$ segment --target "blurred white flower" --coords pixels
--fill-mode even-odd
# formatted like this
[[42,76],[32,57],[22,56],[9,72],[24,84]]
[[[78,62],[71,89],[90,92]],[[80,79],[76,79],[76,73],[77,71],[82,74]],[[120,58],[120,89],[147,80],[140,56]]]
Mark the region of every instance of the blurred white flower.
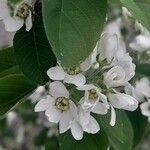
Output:
[[140,34],[135,37],[133,41],[132,40],[130,44],[129,42],[129,47],[134,50],[140,52],[147,51],[145,50],[150,50],[150,32],[138,22],[136,20],[135,27],[136,30],[141,32]]
[[55,81],[55,82],[50,83],[50,95],[45,99],[40,100],[36,105],[35,108],[35,112],[45,111],[45,114],[50,122],[59,123],[59,132],[62,133],[66,132],[70,127],[71,122],[73,121],[77,114],[77,111],[76,106],[73,101],[72,102],[69,98],[69,93],[64,85],[60,82],[59,81]]
[[88,84],[77,88],[78,90],[85,91],[85,94],[80,101],[80,103],[83,109],[98,114],[107,114],[107,110],[109,109],[109,105],[107,101],[107,97],[103,94],[102,95],[101,90],[92,84]]
[[145,98],[150,98],[150,82],[148,78],[144,77],[142,78],[138,81],[136,81],[136,83],[135,87],[136,91],[137,91],[142,94]]
[[144,116],[150,117],[150,98],[148,101],[144,102],[140,105],[141,111]]
[[3,21],[5,25],[5,29],[10,32],[14,32],[18,30],[25,24],[26,26],[26,30],[29,31],[32,27],[32,11],[31,13],[32,5],[32,1],[30,0],[24,0],[16,4],[15,6],[10,3],[9,4],[7,0],[1,0],[0,5],[0,20],[2,20]]

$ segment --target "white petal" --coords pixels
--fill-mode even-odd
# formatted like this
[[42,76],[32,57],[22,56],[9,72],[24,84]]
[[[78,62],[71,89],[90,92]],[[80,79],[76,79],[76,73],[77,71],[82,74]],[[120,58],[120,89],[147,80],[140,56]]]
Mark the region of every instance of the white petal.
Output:
[[64,81],[64,82],[69,83],[71,83],[77,86],[81,86],[85,84],[86,80],[85,76],[84,75],[80,73],[81,74],[73,75],[66,75]]
[[88,124],[90,120],[90,111],[87,111],[81,108],[83,107],[79,106],[79,121],[82,127],[83,126],[84,126]]
[[80,64],[80,67],[83,72],[88,70],[88,68],[89,70],[91,66],[95,61],[96,63],[97,50],[97,46],[96,46],[93,51],[87,59],[86,57],[86,60]]
[[77,115],[77,108],[74,102],[70,100],[69,101],[70,106],[69,104],[70,109],[70,113],[72,114],[72,117],[73,115],[76,119]]
[[46,111],[52,104],[54,100],[51,96],[49,96],[45,99],[43,99],[39,101],[36,105],[34,110],[35,112]]
[[109,87],[115,87],[123,85],[126,81],[125,79],[127,78],[125,78],[126,76],[125,72],[121,66],[116,66],[112,68],[105,74],[104,75],[104,83]]
[[134,100],[136,100],[134,98],[126,94],[120,93],[116,94],[108,94],[108,97],[110,102],[112,106],[119,109],[124,109],[127,105],[129,107],[134,105],[135,104]]
[[50,107],[46,110],[45,114],[48,118],[49,121],[54,123],[58,123],[60,120],[62,112],[55,107],[56,106],[52,106]]
[[149,116],[150,118],[150,108],[149,110],[150,106],[150,102],[148,101],[149,102],[145,102],[140,105],[141,111],[141,113],[145,116]]
[[10,32],[14,32],[17,31],[23,26],[24,22],[22,19],[15,19],[11,17],[9,17],[3,20],[3,21],[5,25],[5,29]]
[[71,111],[64,111],[62,114],[61,119],[60,117],[59,128],[59,132],[62,133],[66,132],[70,127],[71,124],[74,118],[70,112]]
[[90,122],[85,126],[83,128],[85,132],[94,134],[98,132],[100,130],[100,126],[99,125],[94,117],[90,116]]
[[32,27],[32,16],[31,11],[30,11],[28,16],[26,20],[25,19],[26,31],[30,31],[30,30]]
[[111,116],[110,125],[113,126],[115,125],[116,121],[116,113],[114,108],[113,107],[112,105],[111,107]]
[[49,87],[50,89],[50,93],[53,97],[57,98],[60,97],[64,97],[69,98],[69,93],[65,86],[64,85],[64,84],[58,81],[53,81],[55,82],[50,83]]
[[11,15],[9,14],[9,12],[10,14],[9,9],[7,5],[7,1],[5,0],[1,0],[0,3],[0,20],[3,19],[4,19],[9,16]]
[[56,66],[51,68],[47,71],[47,75],[51,78],[49,79],[56,80],[64,80],[66,74],[63,69],[63,68],[59,66]]
[[148,37],[144,35],[139,35],[136,37],[135,38],[133,41],[133,43],[132,41],[129,45],[130,48],[136,51],[137,51],[141,52],[149,49],[150,47],[150,36]]
[[107,112],[108,108],[106,104],[99,102],[98,102],[92,110],[93,113],[100,114],[107,114]]
[[81,140],[83,137],[83,130],[79,123],[75,120],[74,120],[71,125],[71,132],[73,136],[76,140]]
[[84,85],[76,88],[79,90],[84,91],[85,91],[97,88],[92,84],[86,84]]

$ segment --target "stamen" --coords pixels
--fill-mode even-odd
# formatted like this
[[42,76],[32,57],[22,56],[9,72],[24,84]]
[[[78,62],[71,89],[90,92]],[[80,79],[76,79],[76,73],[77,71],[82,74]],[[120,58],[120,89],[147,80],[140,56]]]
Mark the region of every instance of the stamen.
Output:
[[31,6],[27,5],[29,4],[23,3],[18,7],[18,8],[16,12],[16,15],[14,15],[22,19],[26,19],[28,16],[31,9]]
[[67,111],[69,108],[69,100],[67,98],[63,97],[58,97],[56,100],[55,106],[62,111]]
[[90,91],[89,89],[89,99],[93,100],[93,101],[97,100],[98,96],[97,91],[95,89],[91,89]]
[[74,66],[68,69],[68,74],[71,75],[76,75],[80,73],[81,71],[80,67],[78,66]]

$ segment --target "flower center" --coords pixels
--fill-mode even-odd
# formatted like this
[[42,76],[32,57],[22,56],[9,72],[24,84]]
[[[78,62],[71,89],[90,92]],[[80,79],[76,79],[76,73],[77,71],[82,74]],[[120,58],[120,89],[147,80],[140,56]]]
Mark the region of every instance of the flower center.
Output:
[[80,73],[81,71],[80,67],[78,66],[74,66],[68,69],[68,74],[71,75],[76,75]]
[[113,73],[112,77],[113,75],[113,80],[118,80],[119,78],[117,74],[118,73]]
[[27,5],[29,4],[23,3],[18,7],[18,8],[16,12],[16,16],[22,19],[26,19],[28,16],[31,9],[31,6]]
[[63,97],[58,97],[56,100],[56,104],[55,102],[56,107],[62,111],[67,111],[69,108],[69,102],[67,98]]
[[89,89],[89,99],[93,100],[93,101],[97,100],[98,96],[97,91],[95,89],[91,89],[90,91]]

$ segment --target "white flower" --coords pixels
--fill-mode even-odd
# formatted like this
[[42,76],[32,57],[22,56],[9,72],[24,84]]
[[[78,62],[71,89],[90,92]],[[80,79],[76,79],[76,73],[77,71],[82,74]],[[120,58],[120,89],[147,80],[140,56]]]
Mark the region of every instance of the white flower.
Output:
[[48,70],[47,73],[47,75],[51,78],[49,79],[56,80],[62,80],[67,83],[71,83],[77,86],[81,86],[85,84],[86,83],[86,79],[84,75],[82,73],[88,70],[96,60],[97,51],[96,48],[94,50],[86,60],[82,63],[81,64],[80,66],[74,66],[70,68],[66,71],[60,66],[53,67]]
[[91,116],[89,111],[85,111],[79,104],[78,109],[78,117],[75,119],[74,120],[71,125],[71,132],[73,136],[76,140],[81,140],[83,137],[83,133],[86,132],[92,134],[93,134],[97,133],[100,129],[99,125],[94,117]]
[[35,107],[35,112],[44,111],[45,111],[45,114],[50,122],[59,123],[59,129],[60,133],[63,133],[67,131],[70,127],[71,122],[73,121],[77,114],[77,111],[76,106],[73,101],[72,102],[69,98],[69,93],[66,88],[61,82],[57,81],[50,83],[50,95],[45,99],[40,100]]
[[111,108],[111,118],[110,125],[113,126],[115,125],[116,119],[116,113],[114,108],[121,109],[125,110],[132,111],[136,110],[138,107],[138,101],[134,98],[133,97],[123,93],[115,92],[117,93],[109,93],[107,94]]
[[145,98],[150,98],[150,82],[148,78],[144,77],[142,78],[138,81],[136,81],[136,83],[135,87],[136,91],[140,92]]
[[150,98],[148,101],[144,102],[140,105],[141,111],[141,113],[145,116],[150,117]]
[[122,93],[117,92],[115,93],[109,93],[107,94],[110,104],[114,107],[120,109],[128,110],[129,111],[133,111],[137,109],[138,105],[138,101],[136,99],[129,95]]
[[104,33],[104,35],[103,33],[99,42],[98,40],[97,47],[99,55],[99,57],[100,61],[104,61],[102,60],[106,59],[108,63],[112,63],[111,62],[114,58],[118,56],[118,57],[123,55],[126,51],[125,45],[123,41],[116,35],[118,34],[114,34],[112,35],[108,33]]
[[127,53],[120,57],[117,57],[112,61],[111,66],[115,66],[111,68],[108,72],[104,73],[104,83],[109,87],[114,87],[121,86],[128,82],[135,74],[135,66],[132,62],[132,58],[130,57],[128,53]]
[[101,93],[100,89],[95,86],[91,84],[87,84],[77,88],[79,90],[85,91],[85,94],[80,101],[80,103],[82,107],[84,110],[88,110],[94,113],[99,114],[107,114],[107,109],[108,111],[109,107],[107,100],[107,97],[105,95]]
[[32,1],[30,0],[24,0],[18,3],[14,6],[13,4],[12,7],[10,3],[8,4],[7,0],[1,0],[0,5],[0,20],[2,20],[3,21],[5,25],[5,29],[10,32],[14,32],[18,30],[25,24],[26,26],[26,30],[29,31],[32,27],[32,14],[31,10],[32,6]]

